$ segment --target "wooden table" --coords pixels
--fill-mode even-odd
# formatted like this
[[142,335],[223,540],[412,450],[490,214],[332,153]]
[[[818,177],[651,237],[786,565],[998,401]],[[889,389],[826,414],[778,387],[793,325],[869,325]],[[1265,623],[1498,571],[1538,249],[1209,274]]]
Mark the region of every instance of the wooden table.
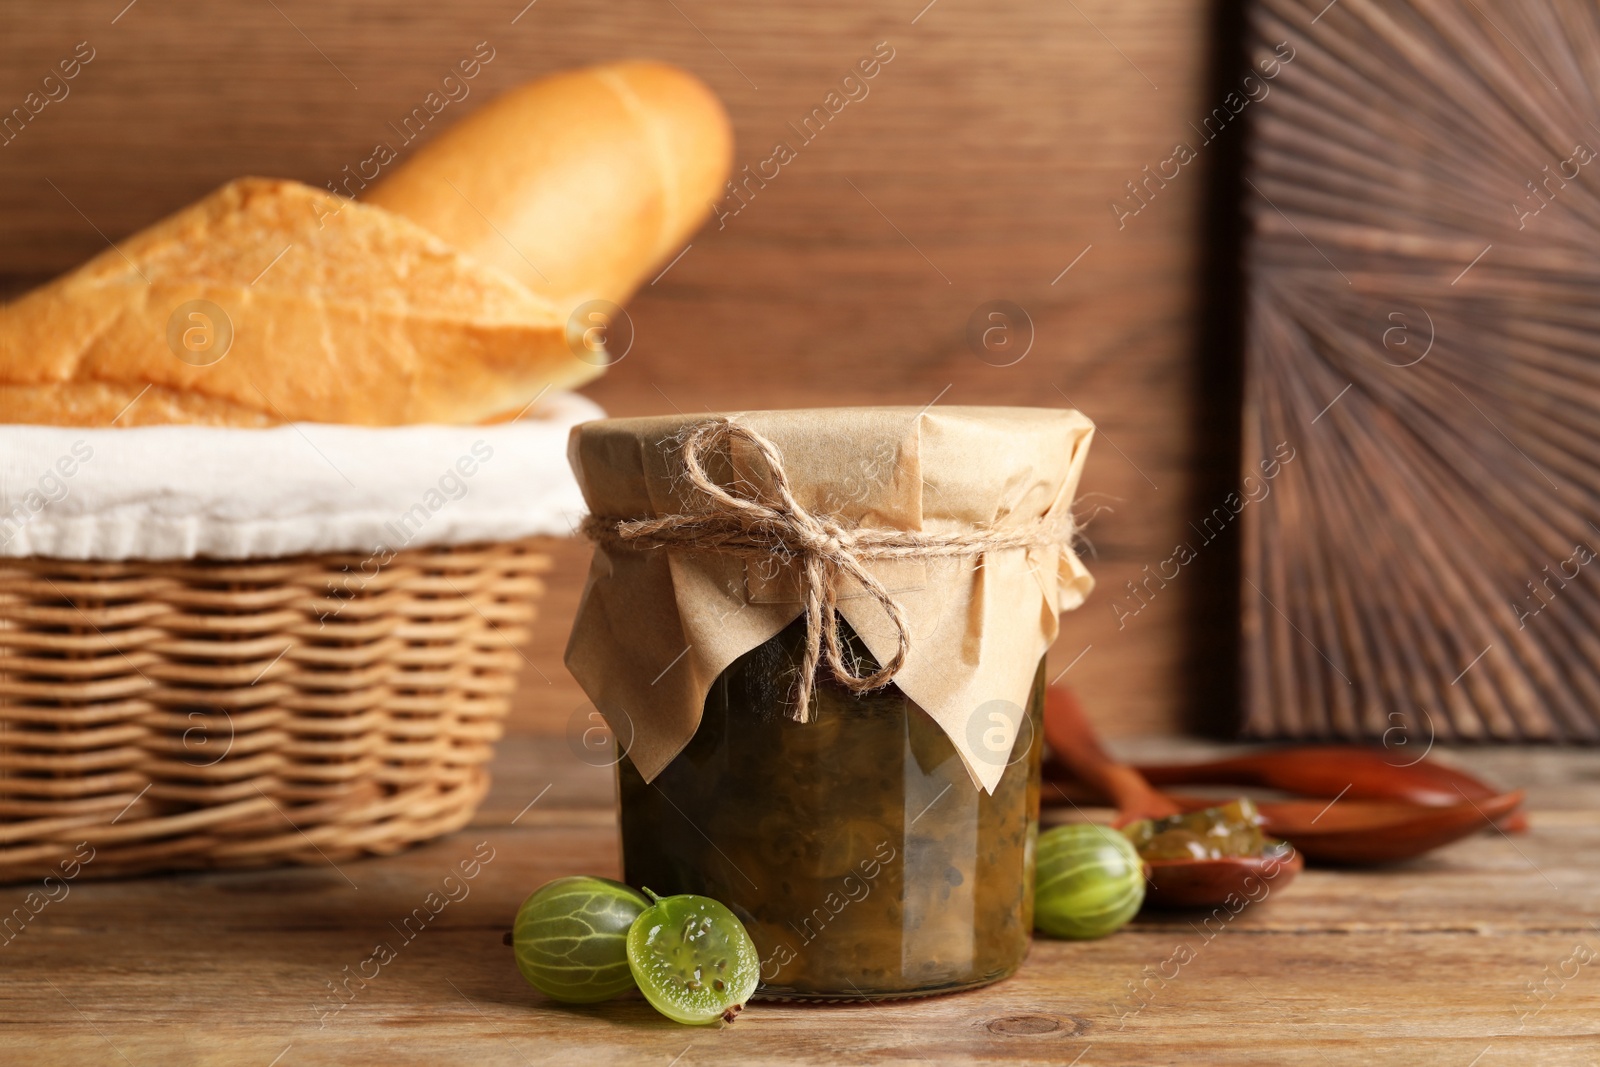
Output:
[[[0,950],[0,1063],[292,1066],[321,1063],[619,1064],[798,1063],[1282,1064],[1593,1065],[1600,1056],[1600,783],[1592,753],[1471,749],[1450,756],[1495,781],[1528,786],[1533,829],[1512,839],[1491,831],[1403,868],[1380,872],[1310,870],[1294,885],[1226,921],[1198,915],[1143,918],[1110,939],[1087,943],[1038,942],[1017,977],[979,992],[886,1005],[806,1007],[755,1004],[729,1029],[690,1029],[666,1021],[636,997],[582,1009],[553,1005],[525,986],[500,938],[530,889],[561,874],[618,872],[611,771],[582,764],[562,739],[518,733],[502,744],[493,793],[470,829],[397,857],[276,871],[199,874],[100,884],[81,879]],[[492,857],[408,943],[395,928],[473,854]],[[396,946],[393,959],[339,1004],[330,987],[359,969],[380,940]],[[1147,741],[1117,746],[1145,756],[1197,752],[1195,742]],[[0,887],[5,909],[22,900],[27,886]]]

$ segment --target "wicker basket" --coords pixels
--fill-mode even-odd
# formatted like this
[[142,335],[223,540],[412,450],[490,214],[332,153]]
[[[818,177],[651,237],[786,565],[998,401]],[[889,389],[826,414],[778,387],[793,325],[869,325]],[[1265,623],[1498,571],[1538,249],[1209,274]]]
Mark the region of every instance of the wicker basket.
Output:
[[501,732],[547,558],[526,541],[465,548],[427,548],[401,552],[367,581],[373,563],[358,554],[250,562],[96,563],[31,558],[0,562],[0,881],[56,874],[81,841],[95,849],[83,877],[190,868],[325,864],[366,854],[390,853],[465,825],[487,790],[486,763]]

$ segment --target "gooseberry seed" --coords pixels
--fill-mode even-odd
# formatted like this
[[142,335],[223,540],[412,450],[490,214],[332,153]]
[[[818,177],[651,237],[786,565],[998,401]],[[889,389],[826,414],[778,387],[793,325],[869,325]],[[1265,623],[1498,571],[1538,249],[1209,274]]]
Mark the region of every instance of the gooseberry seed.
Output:
[[[627,933],[627,957],[633,976],[644,995],[657,1010],[676,1021],[693,1025],[733,1020],[758,985],[760,966],[756,948],[736,916],[721,903],[706,897],[691,895],[660,897],[646,889],[654,903],[641,914]],[[713,967],[727,976],[706,983],[706,972]]]

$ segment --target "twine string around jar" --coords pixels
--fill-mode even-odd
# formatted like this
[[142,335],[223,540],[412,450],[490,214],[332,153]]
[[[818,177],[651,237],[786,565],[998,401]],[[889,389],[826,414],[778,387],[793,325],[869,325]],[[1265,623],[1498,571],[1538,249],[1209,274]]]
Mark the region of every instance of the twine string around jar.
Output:
[[[955,533],[935,533],[846,525],[807,509],[794,498],[779,449],[767,438],[754,430],[722,418],[697,425],[683,440],[683,478],[706,504],[706,510],[642,520],[586,515],[579,530],[601,547],[652,550],[702,551],[744,557],[798,560],[805,629],[805,649],[799,673],[796,718],[806,722],[818,667],[825,662],[834,678],[855,694],[885,687],[903,667],[910,652],[910,628],[903,608],[865,564],[870,561],[978,557],[993,551],[1069,545],[1074,531],[1071,518],[1046,518],[1007,528],[982,526]],[[873,672],[860,671],[846,658],[840,637],[837,603],[840,580],[853,579],[886,613],[896,632],[895,651]],[[704,468],[704,458],[738,439],[760,454],[768,468],[773,502],[737,495],[713,480]]]

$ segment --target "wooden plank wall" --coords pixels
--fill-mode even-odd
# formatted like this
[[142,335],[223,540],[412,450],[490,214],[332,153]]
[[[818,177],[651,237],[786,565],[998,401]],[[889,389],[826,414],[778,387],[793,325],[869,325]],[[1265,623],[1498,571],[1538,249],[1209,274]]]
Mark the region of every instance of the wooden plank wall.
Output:
[[[636,346],[590,393],[613,413],[880,403],[1076,404],[1102,428],[1084,488],[1106,510],[1091,525],[1100,590],[1066,625],[1052,659],[1078,686],[1109,733],[1232,724],[1233,540],[1219,541],[1142,606],[1123,586],[1170,556],[1194,516],[1209,513],[1227,492],[1234,430],[1226,358],[1199,345],[1210,270],[1200,254],[1211,171],[1233,148],[1221,139],[1164,185],[1144,179],[1210,109],[1216,10],[1194,0],[911,0],[730,5],[688,0],[467,0],[448,4],[395,0],[267,0],[221,5],[185,0],[100,0],[0,8],[0,113],[47,87],[57,97],[0,147],[0,292],[18,292],[241,173],[287,176],[322,185],[359,161],[481,41],[495,51],[463,101],[450,104],[434,128],[515,82],[564,66],[635,54],[659,57],[696,71],[723,96],[736,124],[738,164],[757,163],[881,41],[894,51],[880,75],[736,215],[711,223],[672,270],[633,301]],[[581,698],[558,659],[586,552],[561,546],[546,619],[528,652],[535,667],[518,708],[525,729],[559,729]],[[1025,308],[1035,335],[1026,357],[1005,368],[981,360],[964,338],[975,308],[1001,298]],[[43,83],[82,41],[94,56],[69,83]]]

